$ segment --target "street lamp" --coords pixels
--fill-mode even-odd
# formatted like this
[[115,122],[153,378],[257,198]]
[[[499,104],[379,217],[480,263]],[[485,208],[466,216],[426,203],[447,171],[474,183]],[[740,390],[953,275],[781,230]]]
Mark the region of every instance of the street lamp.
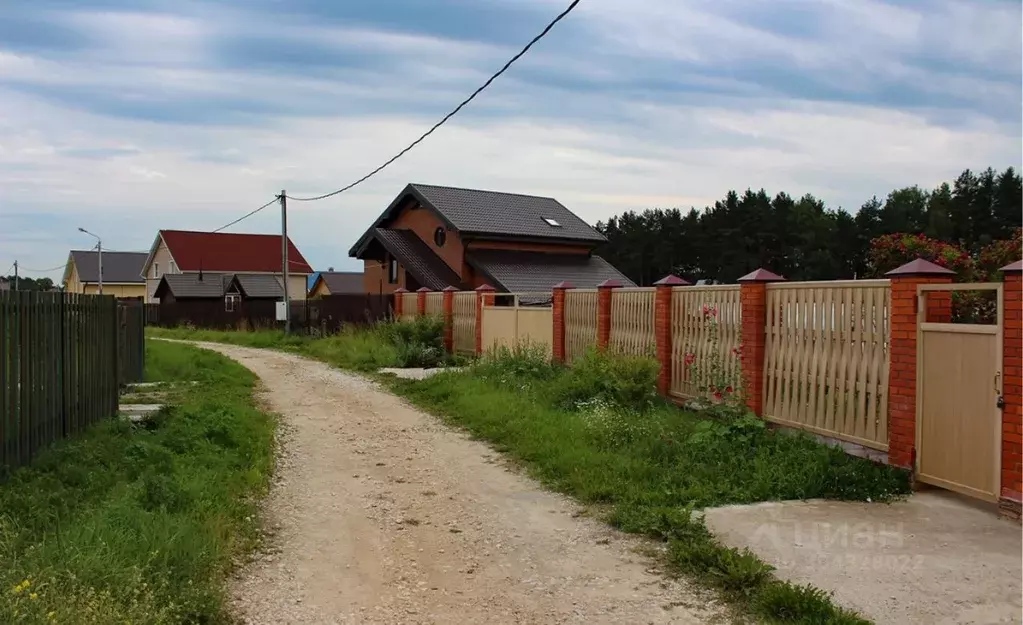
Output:
[[98,262],[98,294],[103,295],[103,276],[102,272],[103,268],[102,261],[102,242],[99,236],[92,233],[81,227],[78,228],[79,231],[93,237],[97,240]]

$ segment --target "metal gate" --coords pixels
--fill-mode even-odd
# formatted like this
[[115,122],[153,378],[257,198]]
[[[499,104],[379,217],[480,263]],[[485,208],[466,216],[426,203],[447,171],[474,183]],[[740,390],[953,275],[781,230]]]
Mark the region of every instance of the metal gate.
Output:
[[[997,501],[999,492],[1001,416],[1000,410],[1003,310],[1003,296],[1001,283],[977,284],[927,284],[918,286],[916,472],[920,481],[986,500]],[[948,299],[951,291],[995,291],[997,299],[997,322],[992,325],[927,322],[928,293]]]

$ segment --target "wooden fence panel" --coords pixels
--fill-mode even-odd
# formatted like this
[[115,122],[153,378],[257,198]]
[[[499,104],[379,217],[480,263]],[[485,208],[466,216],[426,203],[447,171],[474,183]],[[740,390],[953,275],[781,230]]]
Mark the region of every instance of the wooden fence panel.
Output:
[[418,293],[412,292],[398,294],[402,299],[402,310],[401,319],[414,319],[418,313]]
[[593,289],[572,289],[565,292],[565,342],[566,360],[570,362],[584,355],[590,349],[596,346],[597,338],[597,291]]
[[118,302],[117,309],[117,356],[119,381],[122,385],[130,383],[143,381],[145,353],[144,328],[145,311],[142,305],[136,303]]
[[443,316],[443,292],[431,292],[426,294],[426,306],[425,311],[427,315],[439,316]]
[[[117,301],[112,296],[86,296],[56,293],[0,292],[0,467],[14,468],[29,463],[35,455],[54,441],[78,432],[100,419],[115,415],[117,408],[120,368],[119,343],[128,340],[119,338],[119,313]],[[138,305],[133,312],[136,317],[134,328],[141,328],[144,310]]]
[[654,309],[655,293],[653,288],[624,288],[611,290],[611,323],[609,344],[611,351],[626,355],[656,357],[656,340],[654,328]]
[[[672,293],[671,313],[672,335],[672,378],[669,394],[684,398],[698,397],[704,394],[700,389],[709,385],[712,380],[722,380],[736,388],[741,384],[741,365],[738,353],[741,341],[741,320],[740,287],[736,285],[674,287]],[[687,364],[687,354],[694,363],[691,369]]]
[[887,404],[889,361],[889,318],[890,284],[887,279],[836,282],[778,283],[767,286],[767,340],[765,362],[764,406],[765,418],[781,424],[883,450],[887,450]]
[[482,334],[483,348],[488,351],[497,348],[506,348],[513,349],[520,346],[530,346],[545,350],[547,356],[550,357],[553,337],[553,311],[551,307],[529,306],[495,306],[484,306],[482,313]]
[[453,294],[453,346],[456,353],[475,354],[475,340],[477,316],[477,294],[471,290],[467,292],[457,292]]

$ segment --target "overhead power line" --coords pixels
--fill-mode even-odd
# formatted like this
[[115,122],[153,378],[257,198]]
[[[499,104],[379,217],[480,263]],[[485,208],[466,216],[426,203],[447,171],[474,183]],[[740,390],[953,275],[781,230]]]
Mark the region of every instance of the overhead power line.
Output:
[[273,199],[258,208],[223,226],[212,231],[214,233],[220,232],[256,214],[279,201],[279,196],[275,196]]
[[58,269],[62,269],[66,267],[66,263],[62,263],[59,265],[51,268],[45,269],[34,269],[25,267],[19,264],[18,266],[19,270],[26,272],[37,273],[44,273],[54,271]]
[[567,8],[556,17],[536,36],[528,43],[499,70],[488,79],[468,97],[418,138],[384,163],[361,178],[341,188],[326,194],[310,197],[299,197],[287,196],[288,199],[299,201],[315,201],[325,199],[347,191],[380,172],[412,149],[455,115],[508,69],[520,58],[528,52],[532,46],[545,36],[560,21],[565,17],[579,4],[580,0],[574,0]]

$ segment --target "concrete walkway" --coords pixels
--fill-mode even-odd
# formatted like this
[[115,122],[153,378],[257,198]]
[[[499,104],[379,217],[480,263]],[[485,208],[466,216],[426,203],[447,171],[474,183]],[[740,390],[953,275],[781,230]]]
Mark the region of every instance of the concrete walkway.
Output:
[[995,511],[944,492],[924,492],[892,505],[827,501],[785,502],[715,508],[706,511],[707,524],[723,543],[739,548],[748,547],[777,568],[778,577],[833,592],[837,604],[857,611],[879,624],[1021,623],[1021,580],[1023,576],[1021,530],[1019,523],[999,518]]

